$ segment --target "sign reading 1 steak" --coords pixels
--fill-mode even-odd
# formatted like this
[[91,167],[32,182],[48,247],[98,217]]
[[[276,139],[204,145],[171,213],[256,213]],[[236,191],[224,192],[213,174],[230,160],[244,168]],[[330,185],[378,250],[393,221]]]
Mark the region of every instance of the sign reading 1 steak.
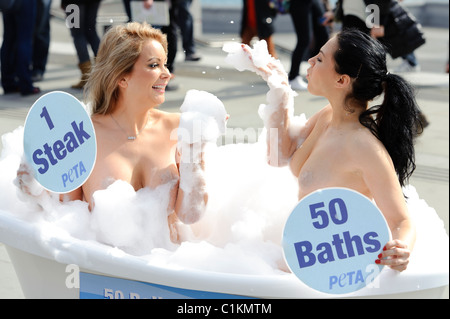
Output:
[[390,234],[385,218],[377,207],[366,197],[354,191],[343,188],[326,188],[310,194],[300,201],[287,220],[283,234],[283,246],[285,257],[290,269],[299,279],[312,288],[322,292],[333,294],[342,294],[356,291],[373,282],[384,266],[375,264],[378,255],[389,240]]
[[44,95],[35,102],[28,113],[24,130],[24,153],[27,161],[34,173],[35,179],[47,190],[57,193],[67,193],[81,186],[89,176],[94,166],[96,158],[96,139],[93,125],[90,118],[83,105],[73,96],[67,93],[55,91]]

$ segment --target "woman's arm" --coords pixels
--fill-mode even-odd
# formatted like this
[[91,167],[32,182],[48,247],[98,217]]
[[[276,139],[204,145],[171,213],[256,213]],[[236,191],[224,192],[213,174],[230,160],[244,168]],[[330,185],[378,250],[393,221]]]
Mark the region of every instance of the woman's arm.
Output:
[[[180,156],[179,169],[180,179],[176,203],[175,204],[175,211],[180,221],[186,224],[192,224],[200,220],[204,214],[208,200],[208,196],[204,174],[203,146],[199,145],[191,144],[180,148],[181,152]],[[189,160],[185,157],[187,153],[185,152],[189,152],[189,155],[199,152],[201,153],[194,156],[198,157],[193,161]],[[196,150],[197,146],[201,149]]]
[[177,199],[175,206],[175,210],[179,219],[186,224],[191,224],[196,222],[201,219],[205,211],[208,198],[204,173],[205,168],[204,157],[205,150],[209,144],[215,144],[218,138],[225,133],[226,127],[226,122],[229,117],[222,102],[215,96],[207,92],[192,90],[187,92],[181,111],[177,133],[177,150],[180,178]]
[[409,258],[415,242],[415,228],[412,220],[409,214],[403,193],[391,160],[385,148],[381,146],[368,146],[359,148],[359,152],[363,166],[363,178],[373,197],[377,205],[385,217],[392,234],[392,240],[386,244],[376,263],[389,266],[393,269],[400,271],[405,270],[409,262]]
[[[40,206],[40,200],[46,195],[51,194],[41,185],[40,185],[34,177],[32,170],[23,158],[18,170],[16,178],[14,184],[19,188],[22,200],[30,200],[34,201]],[[64,194],[59,195],[60,202],[67,200],[83,200],[83,194],[82,187],[81,187],[71,192]]]
[[293,116],[295,92],[290,87],[287,74],[284,69],[279,60],[276,60],[261,49],[261,42],[252,49],[246,45],[242,45],[241,48],[252,65],[249,69],[262,77],[267,83],[269,87],[269,91],[267,94],[267,105],[260,105],[259,113],[264,122],[264,125],[267,131],[268,161],[270,165],[277,166],[284,166],[288,164],[294,152],[305,139],[305,133],[303,130],[306,119]]

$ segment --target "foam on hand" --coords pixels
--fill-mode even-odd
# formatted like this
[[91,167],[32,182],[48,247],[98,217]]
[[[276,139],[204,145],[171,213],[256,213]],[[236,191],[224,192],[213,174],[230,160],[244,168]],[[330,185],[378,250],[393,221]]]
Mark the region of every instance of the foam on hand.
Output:
[[226,129],[227,114],[223,103],[214,95],[205,91],[189,90],[186,95],[183,103],[180,109],[181,112],[180,123],[178,131],[178,141],[189,143],[189,144],[201,142],[216,142],[217,138],[225,133]]
[[[287,74],[281,62],[270,55],[267,49],[266,41],[262,40],[255,43],[253,48],[237,43],[226,43],[222,49],[227,53],[226,62],[230,64],[240,71],[248,70],[254,72],[265,80],[269,86],[269,90],[266,96],[267,104],[262,104],[259,106],[258,113],[269,135],[273,127],[279,133],[286,127],[285,120],[289,121],[289,128],[288,133],[291,139],[297,141],[298,147],[304,142],[300,137],[300,130],[306,123],[306,117],[303,113],[299,116],[294,116],[294,97],[298,94],[290,88]],[[286,165],[289,159],[282,156],[281,148],[282,142],[281,133],[275,141],[272,136],[267,137],[271,144],[275,143],[278,147],[276,153],[271,147],[271,153],[269,156],[269,162],[278,165]]]
[[177,210],[178,217],[183,223],[190,224],[194,223],[201,219],[205,212],[207,197],[207,191],[204,179],[204,163],[203,159],[205,151],[209,144],[214,144],[221,135],[225,134],[226,128],[226,122],[228,117],[223,103],[214,95],[205,91],[191,90],[187,92],[184,101],[180,108],[181,114],[179,127],[177,131],[178,138],[177,145],[177,149],[180,155],[179,171],[180,173],[180,182],[179,187],[183,192],[177,196],[182,196],[182,201],[181,205]]
[[[267,95],[268,108],[275,106],[292,109],[293,111],[293,98],[297,95],[290,87],[288,83],[288,76],[281,62],[270,55],[267,48],[267,44],[265,40],[260,40],[255,43],[251,49],[251,47],[234,42],[225,43],[222,50],[228,53],[225,61],[240,71],[248,70],[254,72],[262,77],[267,83],[270,89]],[[290,100],[283,103],[279,103],[288,97]]]
[[223,47],[223,51],[227,52],[228,54],[225,60],[227,63],[235,67],[237,70],[241,72],[246,70],[256,72],[256,68],[254,64],[248,57],[242,49],[242,44],[235,42],[226,42]]

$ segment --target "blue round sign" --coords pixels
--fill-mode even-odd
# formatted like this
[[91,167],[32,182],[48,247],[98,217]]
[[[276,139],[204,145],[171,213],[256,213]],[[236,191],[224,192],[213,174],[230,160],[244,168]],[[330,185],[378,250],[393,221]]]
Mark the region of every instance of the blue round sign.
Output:
[[371,200],[357,192],[344,188],[326,188],[312,193],[301,200],[290,215],[286,223],[283,234],[283,247],[285,258],[291,271],[304,283],[315,290],[331,294],[343,294],[356,291],[373,282],[384,267],[374,263],[391,236],[386,220],[380,211]]
[[24,130],[24,153],[28,163],[33,170],[35,179],[47,190],[57,193],[66,193],[74,190],[81,186],[88,178],[95,164],[97,148],[94,128],[91,120],[83,105],[73,96],[64,92],[55,91],[44,95],[35,102],[28,113]]

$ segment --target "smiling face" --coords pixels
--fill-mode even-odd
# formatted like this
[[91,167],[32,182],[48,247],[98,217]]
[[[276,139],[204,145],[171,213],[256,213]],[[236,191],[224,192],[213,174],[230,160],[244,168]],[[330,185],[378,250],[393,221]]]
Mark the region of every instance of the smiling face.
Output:
[[136,100],[144,105],[150,105],[153,107],[157,106],[163,103],[165,99],[165,89],[170,79],[170,73],[166,66],[167,58],[166,52],[160,42],[153,40],[148,40],[142,45],[142,50],[131,72],[126,75],[121,81],[120,85],[123,87],[122,93]]

